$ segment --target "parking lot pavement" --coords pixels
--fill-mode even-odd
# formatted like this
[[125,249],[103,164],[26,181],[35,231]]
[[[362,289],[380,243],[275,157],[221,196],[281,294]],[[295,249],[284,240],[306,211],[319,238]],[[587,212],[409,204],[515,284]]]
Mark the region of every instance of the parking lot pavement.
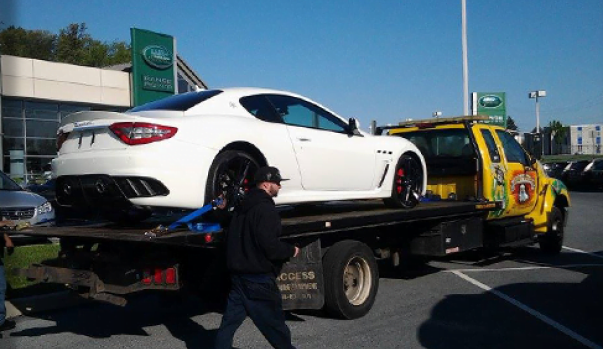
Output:
[[[491,262],[481,266],[463,261],[435,262],[431,264],[443,269],[481,291],[480,295],[469,296],[457,294],[451,295],[434,307],[431,318],[424,326],[430,327],[432,323],[440,322],[473,324],[477,329],[465,345],[472,346],[479,342],[479,328],[489,328],[490,333],[484,334],[484,347],[545,347],[568,348],[572,347],[603,348],[603,302],[600,297],[603,286],[603,256],[569,247],[565,247],[561,255],[553,257],[539,254],[537,250],[528,248],[515,250],[513,254],[493,256]],[[429,340],[422,340],[424,347],[437,348],[445,346],[430,345]],[[456,314],[461,311],[472,314],[464,319]],[[454,333],[450,331],[449,336],[454,337]],[[461,310],[465,303],[465,310]]]

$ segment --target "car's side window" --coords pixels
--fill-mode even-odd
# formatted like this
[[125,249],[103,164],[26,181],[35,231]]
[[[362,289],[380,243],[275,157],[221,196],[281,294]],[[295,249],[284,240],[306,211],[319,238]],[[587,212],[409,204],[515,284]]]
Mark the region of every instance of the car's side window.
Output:
[[347,124],[325,110],[317,106],[295,97],[279,95],[269,95],[268,98],[282,119],[284,123],[291,125],[314,128],[343,133],[347,132]]
[[488,151],[491,162],[495,163],[499,163],[500,161],[500,155],[493,136],[490,130],[483,129],[482,128],[481,133],[487,146]]
[[246,110],[257,118],[264,121],[271,122],[282,122],[282,120],[278,114],[277,114],[272,105],[268,100],[265,95],[254,95],[241,98],[239,102]]
[[501,130],[497,130],[496,132],[502,144],[504,152],[508,162],[515,163],[520,163],[525,166],[529,166],[529,159],[527,155],[523,149],[519,144],[513,137],[513,136],[506,132]]

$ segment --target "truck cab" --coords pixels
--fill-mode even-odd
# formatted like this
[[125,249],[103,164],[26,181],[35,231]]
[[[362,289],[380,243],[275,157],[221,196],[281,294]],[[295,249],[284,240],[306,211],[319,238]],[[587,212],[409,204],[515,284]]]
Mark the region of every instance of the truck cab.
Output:
[[560,180],[548,177],[541,163],[529,154],[516,140],[514,136],[501,127],[485,123],[489,118],[481,116],[460,117],[432,119],[403,122],[398,125],[379,128],[380,132],[386,131],[388,135],[404,137],[414,143],[421,151],[426,161],[427,169],[427,200],[449,200],[492,201],[501,202],[499,210],[491,211],[486,220],[493,225],[502,225],[506,222],[529,222],[532,235],[538,239],[543,250],[554,253],[559,252],[562,246],[563,228],[567,219],[570,202],[567,188]]

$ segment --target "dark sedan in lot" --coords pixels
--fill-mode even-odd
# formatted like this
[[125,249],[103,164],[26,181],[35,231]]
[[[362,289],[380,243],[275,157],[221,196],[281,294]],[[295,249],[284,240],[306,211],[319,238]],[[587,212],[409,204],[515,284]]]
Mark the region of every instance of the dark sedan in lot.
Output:
[[582,173],[582,181],[584,184],[591,185],[599,187],[603,186],[603,158],[598,158],[590,162],[585,168]]
[[561,179],[566,185],[571,186],[575,186],[583,184],[582,180],[583,180],[582,172],[590,162],[590,160],[579,160],[575,161],[572,161],[566,166],[561,175]]
[[544,162],[543,167],[548,176],[552,178],[561,179],[561,176],[563,172],[568,163],[568,161],[561,161],[559,162],[553,162],[545,163]]

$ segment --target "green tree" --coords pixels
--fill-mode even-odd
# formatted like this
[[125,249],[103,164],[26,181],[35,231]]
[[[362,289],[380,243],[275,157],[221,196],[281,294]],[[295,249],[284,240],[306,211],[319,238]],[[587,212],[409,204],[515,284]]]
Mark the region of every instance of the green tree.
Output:
[[0,51],[3,54],[19,56],[26,56],[27,52],[27,31],[22,28],[18,28],[11,26],[0,32]]
[[85,23],[73,23],[60,30],[58,35],[43,30],[29,30],[19,27],[12,26],[0,31],[0,52],[4,54],[87,66],[100,67],[130,62],[131,58],[130,53],[131,47],[123,41],[115,41],[108,43],[93,39],[87,32],[87,27]]
[[74,23],[69,25],[65,28],[60,30],[57,42],[56,51],[56,55],[57,61],[66,63],[77,64],[85,64],[86,54],[85,47],[89,45],[90,37],[86,32],[86,27],[85,23],[78,24]]
[[27,56],[31,58],[50,61],[54,59],[54,49],[56,42],[57,36],[47,31],[37,30],[33,30],[28,33],[27,38]]
[[561,122],[556,120],[552,120],[549,124],[549,128],[551,129],[551,134],[553,138],[554,143],[558,146],[562,143],[565,137],[567,132],[567,128],[563,126]]

